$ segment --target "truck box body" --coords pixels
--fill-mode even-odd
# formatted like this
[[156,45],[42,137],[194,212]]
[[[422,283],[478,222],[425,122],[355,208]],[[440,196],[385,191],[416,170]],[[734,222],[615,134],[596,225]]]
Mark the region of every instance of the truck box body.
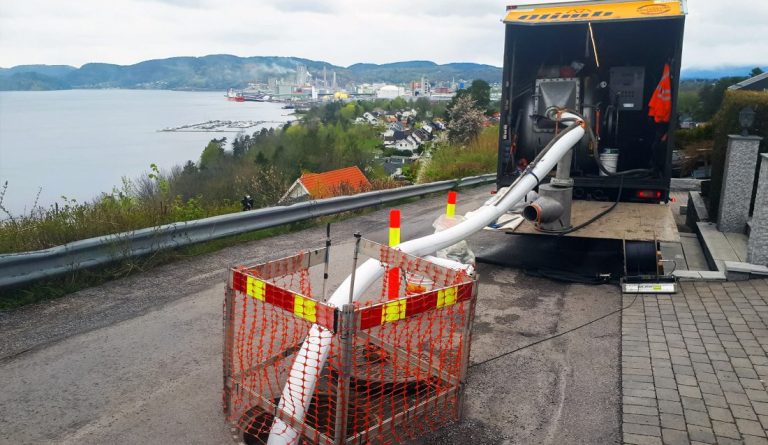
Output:
[[[505,23],[505,43],[497,182],[498,187],[508,186],[562,128],[544,116],[549,108],[566,108],[575,110],[586,118],[598,140],[597,151],[587,136],[575,149],[570,173],[574,181],[573,198],[588,200],[619,200],[627,202],[666,202],[669,197],[674,131],[677,125],[676,108],[686,6],[683,0],[580,2],[508,7]],[[657,122],[649,113],[649,104],[668,64],[671,92],[671,115],[668,121]],[[605,153],[604,166],[612,162],[618,153],[617,171],[638,170],[643,172],[625,177],[600,175],[595,153]]]

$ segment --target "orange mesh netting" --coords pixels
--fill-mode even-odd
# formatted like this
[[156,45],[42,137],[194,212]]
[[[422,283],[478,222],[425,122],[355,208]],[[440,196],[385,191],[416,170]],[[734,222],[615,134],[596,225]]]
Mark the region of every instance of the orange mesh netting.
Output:
[[[323,264],[324,248],[276,261],[232,270],[225,303],[224,385],[224,411],[247,443],[266,443],[276,415],[299,434],[298,443],[398,443],[431,431],[459,417],[470,342],[470,331],[474,308],[475,282],[465,272],[448,269],[363,239],[360,253],[381,260],[383,268],[397,267],[401,270],[400,299],[388,299],[387,273],[346,311],[329,305],[313,295],[322,285],[310,282],[310,269]],[[305,417],[297,420],[290,411],[277,408],[292,365],[313,324],[332,336],[327,361],[313,373],[319,375]],[[294,389],[311,388],[311,379],[290,379]]]

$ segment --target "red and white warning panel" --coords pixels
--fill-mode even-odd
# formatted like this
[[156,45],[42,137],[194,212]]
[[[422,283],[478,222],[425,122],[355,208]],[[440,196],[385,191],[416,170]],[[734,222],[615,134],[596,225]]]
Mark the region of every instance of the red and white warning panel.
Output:
[[[309,272],[315,266],[324,267],[326,249],[311,250],[283,259],[231,270],[224,311],[224,412],[245,443],[265,443],[278,420],[286,425],[283,434],[300,434],[300,443],[400,443],[430,432],[459,417],[468,361],[476,288],[475,279],[463,270],[454,270],[362,238],[355,247],[360,255],[379,260],[385,271],[397,270],[398,274],[384,273],[379,286],[357,301],[339,308],[325,303],[312,291],[323,287],[310,279],[323,274]],[[301,345],[318,328],[329,341],[328,358],[314,357],[303,362],[304,374],[291,371]],[[284,385],[311,392],[311,403],[303,415],[294,412],[292,406],[279,403]]]

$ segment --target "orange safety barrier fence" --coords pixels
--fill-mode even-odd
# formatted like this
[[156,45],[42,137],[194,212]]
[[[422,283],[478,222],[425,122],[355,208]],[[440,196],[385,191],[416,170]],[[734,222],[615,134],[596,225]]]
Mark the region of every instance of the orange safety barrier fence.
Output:
[[[396,267],[401,270],[400,299],[390,299],[387,273],[358,301],[340,308],[328,305],[313,293],[320,285],[312,280],[322,279],[322,271],[313,272],[325,259],[325,248],[300,253],[294,256],[253,266],[232,268],[229,279],[224,308],[224,411],[240,439],[246,443],[266,443],[275,415],[299,433],[298,443],[343,444],[394,444],[428,433],[460,417],[464,384],[469,356],[470,336],[476,293],[476,280],[465,272],[449,269],[367,240],[359,240],[359,253],[380,260],[385,269]],[[279,400],[296,356],[313,324],[332,336],[328,359],[319,373],[310,405],[303,420],[299,421],[289,412],[278,409]],[[292,377],[291,384],[311,388],[310,383]]]

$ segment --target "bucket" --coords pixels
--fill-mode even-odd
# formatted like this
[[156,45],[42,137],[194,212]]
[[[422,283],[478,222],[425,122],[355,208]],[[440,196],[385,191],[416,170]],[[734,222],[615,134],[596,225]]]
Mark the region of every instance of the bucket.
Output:
[[428,278],[421,275],[414,274],[406,272],[406,295],[412,295],[419,294],[431,291],[434,286],[434,281]]
[[[600,154],[600,161],[604,168],[610,173],[616,173],[617,169],[619,154],[619,149],[608,148],[603,150]],[[609,176],[601,170],[600,170],[600,176]]]

